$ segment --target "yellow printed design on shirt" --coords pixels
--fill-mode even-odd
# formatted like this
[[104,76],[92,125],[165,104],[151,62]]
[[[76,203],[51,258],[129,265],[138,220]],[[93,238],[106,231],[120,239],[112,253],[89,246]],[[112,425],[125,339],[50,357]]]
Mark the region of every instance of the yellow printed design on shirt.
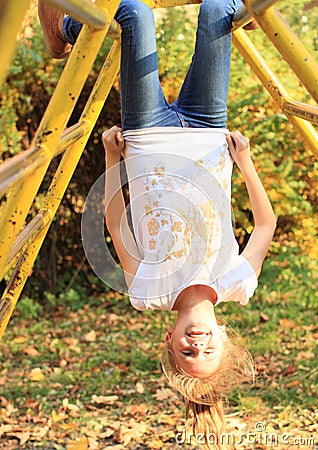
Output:
[[[216,211],[210,193],[212,189],[219,190],[220,183],[223,189],[227,184],[226,178],[222,176],[222,170],[218,171],[221,176],[218,180],[210,176],[208,186],[200,185],[200,178],[205,171],[215,171],[215,162],[210,165],[209,157],[193,162],[188,170],[181,175],[167,173],[164,166],[155,166],[143,176],[144,194],[144,210],[145,214],[142,220],[147,224],[139,223],[143,231],[141,238],[146,260],[153,262],[162,262],[187,258],[193,264],[202,264],[205,260],[210,258],[220,250],[221,234],[220,219],[225,213],[221,210]],[[224,152],[219,152],[218,168],[224,166],[225,157]],[[224,208],[228,207],[229,200],[224,191],[224,197],[222,201]]]

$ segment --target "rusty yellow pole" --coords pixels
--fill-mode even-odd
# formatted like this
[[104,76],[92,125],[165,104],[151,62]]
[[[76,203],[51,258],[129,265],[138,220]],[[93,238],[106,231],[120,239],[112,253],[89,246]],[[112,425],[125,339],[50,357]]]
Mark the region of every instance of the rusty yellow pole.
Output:
[[251,0],[244,0],[244,4],[249,11],[256,19],[263,30],[291,68],[303,84],[314,100],[318,103],[318,64],[282,16],[275,6],[259,12],[252,11]]
[[[288,98],[288,94],[275,75],[270,69],[263,58],[259,53],[248,37],[245,31],[239,29],[233,33],[233,42],[241,54],[251,67],[262,83],[279,107],[283,109],[284,101]],[[285,114],[289,121],[293,124],[313,153],[318,156],[318,136],[314,127],[307,121],[292,115],[285,111]]]
[[54,7],[63,11],[75,19],[90,26],[95,29],[98,30],[104,29],[109,21],[109,15],[108,11],[100,8],[95,4],[90,1],[84,0],[46,0],[46,3]]
[[[50,211],[51,217],[54,217],[58,207],[88,139],[87,126],[92,130],[100,113],[102,108],[119,70],[120,58],[120,42],[115,42],[107,58],[98,78],[83,112],[80,122],[86,132],[78,133],[79,139],[70,146],[65,152],[50,187],[45,201],[44,210]],[[20,260],[17,267],[12,276],[8,287],[3,297],[3,306],[2,321],[0,311],[0,340],[3,335],[24,285],[28,277],[51,222],[50,220],[40,231],[36,236],[34,240]]]
[[31,1],[29,0],[3,0],[0,4],[0,52],[1,56],[0,73],[0,86],[2,85],[5,75],[13,57],[16,45],[16,39],[21,26],[22,21]]
[[19,234],[9,255],[5,269],[3,274],[0,274],[0,279],[6,274],[7,274],[21,255],[21,253],[27,249],[30,244],[35,238],[44,228],[45,226],[50,224],[53,219],[52,212],[46,209],[42,209],[27,225]]
[[49,160],[50,153],[46,146],[42,145],[42,147],[31,148],[18,154],[1,164],[0,177],[0,196],[4,195],[13,186],[18,182],[22,182],[23,178],[30,173],[34,174],[34,171],[40,166]]
[[[120,0],[114,0],[110,2],[103,0],[99,0],[96,5],[107,5],[109,19],[105,29],[96,31],[84,26],[69,58],[35,136],[32,147],[39,147],[46,146],[50,152],[50,160],[54,154],[60,137],[65,127],[78,98],[98,52],[108,30],[111,20],[117,9]],[[49,162],[46,162],[33,173],[26,176],[24,180],[13,187],[1,215],[0,232],[0,272],[5,265],[17,234],[21,230],[34,198],[46,172]]]
[[314,125],[318,126],[318,105],[310,105],[302,103],[292,99],[286,99],[282,105],[282,110],[287,113],[304,119],[309,121]]

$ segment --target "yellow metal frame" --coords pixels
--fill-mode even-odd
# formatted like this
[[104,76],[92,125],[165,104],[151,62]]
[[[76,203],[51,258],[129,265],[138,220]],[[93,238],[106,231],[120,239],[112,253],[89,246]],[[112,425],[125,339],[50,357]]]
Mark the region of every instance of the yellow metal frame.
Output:
[[0,33],[1,53],[0,76],[0,86],[1,86],[15,51],[16,43],[16,38],[21,26],[21,23],[30,4],[30,0],[2,0],[0,7]]
[[[68,60],[32,143],[29,149],[3,163],[0,169],[0,195],[6,195],[6,203],[3,208],[0,219],[0,279],[13,270],[10,280],[0,303],[0,339],[3,334],[50,225],[58,208],[62,198],[119,70],[120,52],[120,27],[113,19],[120,0],[96,0],[95,4],[87,0],[47,0],[47,3],[64,11],[85,24]],[[260,26],[307,90],[314,101],[318,102],[318,68],[316,62],[297,38],[274,5],[275,0],[244,0],[245,6],[235,15],[233,42],[275,101],[298,131],[312,152],[318,155],[318,136],[314,125],[318,125],[318,106],[307,105],[291,98],[242,28],[254,16]],[[2,62],[0,69],[0,86],[4,81],[6,71],[14,54],[15,40],[30,0],[4,0],[0,8],[0,39]],[[65,128],[106,34],[113,38],[114,42],[77,124],[69,128]],[[25,220],[52,159],[62,152],[63,156],[46,195],[43,208],[26,226]],[[200,0],[145,0],[152,8],[200,3]]]

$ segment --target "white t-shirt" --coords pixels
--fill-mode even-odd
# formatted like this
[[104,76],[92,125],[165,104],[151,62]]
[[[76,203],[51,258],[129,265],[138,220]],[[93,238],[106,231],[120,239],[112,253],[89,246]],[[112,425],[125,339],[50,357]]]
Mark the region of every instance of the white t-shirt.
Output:
[[137,310],[172,309],[175,301],[182,290],[192,285],[207,285],[214,289],[217,295],[217,302],[236,301],[243,305],[247,304],[257,285],[257,279],[254,271],[246,259],[241,255],[232,230],[231,186],[232,163],[225,137],[229,132],[225,129],[159,127],[123,132],[126,144],[124,155],[129,182],[130,205],[135,237],[141,257],[141,262],[129,290],[130,301]]

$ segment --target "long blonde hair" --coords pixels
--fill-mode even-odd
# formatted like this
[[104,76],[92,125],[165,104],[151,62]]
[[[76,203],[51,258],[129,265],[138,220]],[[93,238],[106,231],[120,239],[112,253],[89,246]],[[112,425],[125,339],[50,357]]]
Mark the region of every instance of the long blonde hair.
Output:
[[[192,377],[179,368],[170,345],[166,344],[162,352],[161,364],[164,372],[167,378],[175,389],[184,397],[186,405],[186,420],[192,419],[192,432],[194,436],[201,435],[205,436],[203,448],[223,450],[232,449],[232,445],[223,439],[221,435],[226,435],[227,431],[224,418],[225,394],[243,382],[254,380],[254,370],[252,357],[245,347],[237,343],[235,337],[231,336],[224,343],[223,353],[218,370],[211,377],[205,378]],[[213,437],[212,442],[207,437],[212,435]]]

